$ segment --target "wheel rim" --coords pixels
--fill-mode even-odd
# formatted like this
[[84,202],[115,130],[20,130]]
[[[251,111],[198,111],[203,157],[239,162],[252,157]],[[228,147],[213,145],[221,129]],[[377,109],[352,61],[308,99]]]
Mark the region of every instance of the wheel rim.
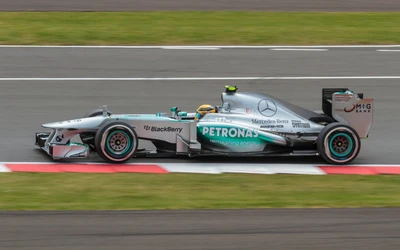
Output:
[[[324,147],[325,155],[332,161],[338,163],[344,163],[349,161],[353,159],[358,153],[359,146],[359,142],[357,139],[357,135],[351,130],[347,128],[343,127],[339,127],[330,131],[326,136],[324,142]],[[337,143],[342,141],[342,145],[336,145],[333,143]],[[343,145],[343,142],[347,142],[347,145]]]
[[126,132],[120,130],[116,130],[109,134],[106,140],[107,149],[112,153],[116,155],[121,155],[126,153],[130,148],[131,144],[131,140],[127,133],[124,133]]
[[329,147],[330,145],[330,150],[334,156],[340,157],[344,157],[346,156],[352,151],[353,147],[353,142],[350,136],[344,133],[338,133],[333,136],[330,140]]
[[[126,125],[122,124],[116,124],[108,127],[102,132],[102,136],[99,147],[100,152],[108,159],[114,162],[122,162],[128,160],[136,152],[137,144],[137,136],[133,129]],[[122,140],[122,138],[126,138],[126,142],[123,143],[124,145],[119,144],[119,147],[114,146],[117,145],[116,140],[120,135]]]

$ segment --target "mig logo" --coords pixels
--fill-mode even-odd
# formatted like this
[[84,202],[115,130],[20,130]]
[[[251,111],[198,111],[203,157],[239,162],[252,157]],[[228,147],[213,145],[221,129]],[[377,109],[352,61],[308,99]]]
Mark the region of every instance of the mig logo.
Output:
[[345,107],[344,110],[347,113],[353,112],[360,113],[370,113],[372,108],[372,104],[370,103],[363,103],[361,100],[360,102],[356,104],[352,104],[352,106],[350,107]]

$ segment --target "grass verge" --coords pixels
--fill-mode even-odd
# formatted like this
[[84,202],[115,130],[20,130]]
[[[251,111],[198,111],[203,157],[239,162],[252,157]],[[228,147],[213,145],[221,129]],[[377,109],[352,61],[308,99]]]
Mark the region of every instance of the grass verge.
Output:
[[0,175],[0,210],[84,210],[159,209],[208,209],[231,208],[283,208],[350,207],[400,207],[400,193],[396,191],[400,180],[400,176],[313,176],[291,175],[261,175],[227,174],[222,175],[178,174],[157,175],[147,174],[84,174],[74,173],[66,174],[44,173],[9,173]]
[[258,12],[125,12],[121,13],[93,12],[49,12],[24,12],[12,13],[2,12],[0,16],[0,44],[33,44],[74,45],[184,45],[210,44],[287,45],[340,44],[400,44],[400,13],[280,13]]

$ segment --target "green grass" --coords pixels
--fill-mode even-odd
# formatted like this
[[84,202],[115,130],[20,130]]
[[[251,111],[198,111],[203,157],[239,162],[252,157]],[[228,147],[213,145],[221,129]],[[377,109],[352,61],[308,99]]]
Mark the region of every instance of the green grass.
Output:
[[129,209],[191,209],[246,208],[283,208],[306,207],[314,208],[323,207],[400,207],[400,193],[398,189],[400,176],[313,176],[291,175],[261,175],[227,174],[222,175],[178,174],[157,175],[149,174],[88,174],[70,173],[66,174],[46,173],[3,173],[0,177],[0,210],[84,210],[89,209],[98,210],[109,209],[114,210]]
[[178,45],[215,44],[288,45],[337,44],[400,44],[400,13],[280,13],[258,12],[155,12],[95,13],[89,12],[63,13],[42,13],[38,12],[16,13],[1,12],[0,17],[0,44],[42,44],[65,45],[156,45],[161,44]]

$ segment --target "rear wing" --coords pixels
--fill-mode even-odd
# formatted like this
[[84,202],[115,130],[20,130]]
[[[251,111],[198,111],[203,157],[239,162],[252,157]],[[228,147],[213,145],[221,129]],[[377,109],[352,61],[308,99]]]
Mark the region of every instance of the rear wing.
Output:
[[373,120],[373,113],[374,99],[370,98],[365,100],[363,93],[355,93],[351,91],[346,88],[330,88],[328,89],[323,89],[322,97],[323,99],[322,107],[325,114],[331,117],[337,121],[348,125],[355,129],[361,138],[368,138],[369,132],[372,126]]

